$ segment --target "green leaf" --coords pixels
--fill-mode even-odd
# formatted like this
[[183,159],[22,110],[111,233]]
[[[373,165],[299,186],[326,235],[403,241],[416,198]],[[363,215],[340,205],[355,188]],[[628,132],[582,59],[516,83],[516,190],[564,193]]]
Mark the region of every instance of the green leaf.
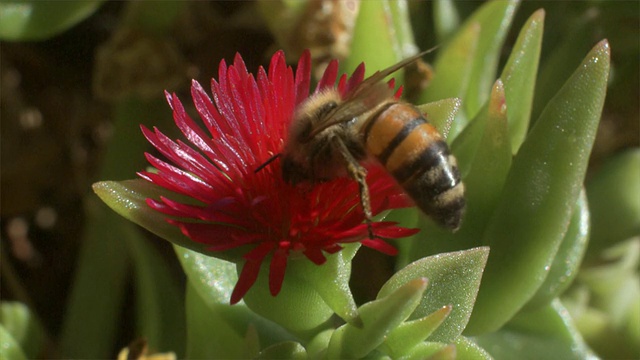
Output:
[[234,287],[238,279],[236,271],[236,264],[209,256],[178,246],[174,246],[174,249],[185,273],[189,281],[210,306],[218,304],[228,304]]
[[[7,302],[3,301],[0,305],[0,324],[9,335],[15,340],[16,344],[19,348],[24,349],[24,354],[26,358],[33,359],[41,356],[40,352],[42,351],[45,345],[45,334],[42,326],[38,319],[34,316],[26,305],[18,302]],[[6,358],[0,355],[0,358]]]
[[515,11],[519,4],[519,0],[499,1],[494,0],[486,3],[482,6],[469,18],[464,22],[463,27],[480,25],[480,31],[479,40],[474,58],[466,96],[463,95],[465,112],[470,117],[474,116],[489,97],[491,84],[495,81],[500,52],[513,18]]
[[10,360],[26,360],[27,358],[25,355],[18,342],[4,326],[0,325],[0,358]]
[[[393,18],[390,9],[389,0],[381,0],[379,1],[366,1],[360,2],[360,8],[353,32],[350,55],[345,61],[341,61],[340,68],[342,72],[351,73],[363,61],[366,65],[366,76],[372,75],[375,71],[383,69],[401,60],[402,56],[394,31]],[[403,77],[399,75],[395,76],[399,79]]]
[[29,1],[8,0],[0,2],[0,39],[12,41],[21,41],[44,40],[61,33],[92,15],[102,4],[104,0],[87,0],[58,2],[38,1],[33,0]]
[[115,340],[124,299],[124,293],[130,261],[127,245],[128,237],[131,233],[136,231],[133,224],[125,222],[110,210],[95,201],[89,201],[88,218],[73,282],[73,288],[69,297],[60,340],[61,353],[70,358],[107,358],[112,355],[112,348]]
[[537,292],[530,300],[526,306],[527,309],[533,309],[547,304],[564,292],[577,275],[588,244],[590,219],[588,206],[585,192],[583,188],[573,213],[569,226],[551,266],[544,282],[540,287]]
[[[449,359],[454,360],[455,358],[455,348],[452,349],[452,346],[443,343],[435,342],[424,342],[419,344],[413,348],[404,356],[400,359],[407,360],[439,359]],[[451,355],[454,355],[452,358]]]
[[509,127],[512,151],[515,154],[524,140],[529,126],[541,47],[545,12],[541,8],[530,17],[522,28],[500,77],[504,83],[508,113]]
[[446,140],[454,120],[461,106],[461,100],[456,98],[445,99],[439,100],[417,106],[418,109],[424,114],[427,119],[438,131]]
[[[176,245],[209,255],[212,253],[206,249],[207,245],[193,241],[182,233],[178,227],[167,222],[167,216],[149,207],[146,203],[147,198],[158,199],[162,196],[175,200],[180,200],[186,203],[193,203],[193,199],[188,199],[142,179],[120,181],[104,181],[93,184],[93,190],[112,210],[129,220],[141,226],[162,238],[171,242]],[[224,259],[229,259],[232,252],[220,252],[215,255]]]
[[455,342],[457,359],[464,360],[488,360],[492,359],[491,355],[488,352],[473,341],[468,338],[463,336],[459,336]]
[[144,336],[147,340],[150,348],[159,352],[172,351],[180,357],[184,355],[185,332],[183,291],[178,286],[164,259],[135,228],[129,236],[127,243],[131,256],[135,279],[136,313],[137,317],[136,324],[140,335]]
[[425,340],[440,326],[450,313],[452,309],[452,305],[447,305],[431,314],[419,319],[402,323],[389,334],[385,340],[384,345],[385,353],[395,358],[403,356],[412,349]]
[[609,47],[606,40],[596,45],[573,75],[548,105],[530,132],[514,160],[499,203],[484,234],[484,243],[491,246],[491,253],[473,313],[467,328],[468,334],[480,334],[496,330],[509,320],[533,295],[543,282],[564,235],[580,191],[603,104],[609,70]]
[[[479,113],[485,118],[476,120],[485,124],[483,133],[478,145],[473,154],[473,159],[467,174],[463,178],[467,208],[461,229],[455,235],[460,241],[456,241],[463,248],[468,248],[480,245],[478,237],[484,230],[489,219],[495,208],[502,191],[504,183],[511,165],[511,148],[508,131],[507,116],[509,109],[505,103],[505,95],[502,83],[499,78],[493,87],[491,95],[486,108],[486,114],[483,110]],[[462,158],[459,163],[464,164]]]
[[299,360],[307,359],[307,353],[304,347],[300,343],[292,341],[287,341],[289,342],[285,342],[273,345],[261,351],[259,355],[254,359],[301,359]]
[[585,344],[580,334],[576,329],[570,316],[558,299],[547,306],[532,312],[521,313],[498,332],[488,334],[475,338],[476,342],[485,349],[496,359],[568,359],[593,359],[597,358]]
[[640,154],[640,148],[633,148],[612,157],[591,177],[587,184],[587,194],[592,215],[592,234],[588,253],[592,258],[597,256],[606,247],[634,236],[640,236],[640,194]]
[[[470,24],[460,31],[457,34],[442,50],[438,52],[438,57],[434,65],[434,75],[429,85],[420,96],[417,103],[428,103],[447,98],[463,98],[467,91],[472,70],[472,66],[479,40],[480,32],[480,26],[477,24]],[[456,120],[452,124],[448,138],[449,144],[467,124],[467,118],[464,112],[457,112]]]
[[590,304],[606,313],[610,318],[614,325],[618,326],[627,319],[630,307],[635,303],[640,292],[640,286],[638,270],[640,266],[640,238],[633,238],[627,241],[619,243],[604,251],[600,259],[601,264],[583,269],[578,276],[579,282],[589,287],[590,293]]
[[438,55],[434,65],[434,75],[428,87],[423,93],[418,102],[419,103],[428,103],[445,98],[462,98],[466,93],[469,77],[471,73],[473,60],[476,54],[480,33],[480,25],[475,23],[466,26],[458,32],[453,39],[440,50],[438,50]]
[[444,43],[458,28],[460,21],[459,15],[455,7],[454,1],[448,0],[435,0],[433,3],[433,11],[434,15],[433,18],[434,26],[437,37],[439,43]]
[[[592,47],[594,37],[603,36],[592,29],[598,28],[597,19],[604,19],[600,16],[596,17],[587,15],[588,11],[583,14],[578,15],[566,14],[562,15],[562,20],[566,21],[569,25],[565,27],[561,39],[554,39],[555,46],[551,49],[549,49],[548,54],[541,63],[537,82],[535,92],[532,115],[533,121],[540,115],[550,100],[572,73],[577,65],[581,64],[581,56],[579,56]],[[566,10],[561,8],[561,11]]]
[[447,342],[454,341],[463,331],[471,313],[486,261],[489,254],[489,249],[484,247],[457,252],[441,254],[424,258],[406,266],[391,277],[379,292],[378,298],[386,296],[412,279],[423,277],[429,279],[430,289],[425,294],[416,310],[410,318],[414,319],[426,316],[440,309],[445,305],[454,305],[451,313],[443,323],[428,340]]
[[601,252],[600,258],[591,260],[597,262],[593,265],[586,264],[579,273],[574,286],[562,299],[576,321],[576,325],[590,346],[600,355],[604,358],[640,358],[640,275],[638,271],[640,267],[640,237],[635,237],[615,245]]
[[[232,328],[237,335],[243,336],[247,333],[250,326],[255,327],[262,345],[268,345],[283,341],[293,339],[291,335],[275,324],[259,316],[250,310],[242,301],[232,306],[228,305],[231,293],[237,281],[236,265],[217,258],[207,256],[178,246],[174,246],[175,250],[187,277],[190,286],[200,299],[215,315],[216,321],[221,323],[213,327]],[[193,341],[188,334],[188,344]]]
[[192,283],[187,285],[186,298],[187,334],[187,348],[186,357],[192,359],[243,359],[248,358],[251,354],[246,353],[247,349],[245,342],[243,329],[230,322],[225,318],[224,311],[220,311],[223,307],[215,306],[211,306],[204,301]]
[[245,296],[244,301],[254,312],[279,324],[291,332],[301,337],[314,336],[317,329],[325,327],[325,322],[335,313],[348,322],[358,322],[358,312],[348,285],[349,278],[351,273],[351,261],[358,247],[356,244],[347,246],[340,252],[327,256],[327,262],[318,266],[304,257],[289,258],[287,264],[287,270],[280,294],[274,297],[269,292],[269,264],[265,260],[255,283]]
[[357,327],[350,324],[346,324],[336,330],[332,335],[327,351],[326,357],[330,359],[362,358],[381,345],[390,332],[408,318],[419,303],[423,293],[427,286],[427,280],[423,278],[417,278],[409,281],[383,296],[379,296],[377,300],[368,303],[358,308],[362,322],[362,327]]
[[408,1],[406,0],[396,0],[388,2],[389,13],[391,14],[391,21],[393,28],[391,31],[395,38],[394,44],[396,44],[396,53],[402,58],[410,57],[418,53],[419,51],[414,39],[413,30],[411,26]]

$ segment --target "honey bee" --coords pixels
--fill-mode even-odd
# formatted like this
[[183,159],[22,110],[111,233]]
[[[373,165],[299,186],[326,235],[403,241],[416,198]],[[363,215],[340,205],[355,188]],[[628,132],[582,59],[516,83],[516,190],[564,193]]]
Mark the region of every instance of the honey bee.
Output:
[[394,91],[383,79],[390,74],[412,63],[427,52],[423,52],[373,74],[342,97],[335,88],[325,90],[307,99],[296,111],[281,157],[283,180],[294,185],[306,181],[313,183],[325,181],[342,176],[349,176],[358,182],[361,202],[369,229],[369,234],[372,239],[370,197],[366,181],[366,169],[360,164],[369,158],[375,158],[395,179],[421,210],[441,226],[456,231],[460,226],[465,207],[464,189],[456,161],[442,137],[417,108],[394,98]]

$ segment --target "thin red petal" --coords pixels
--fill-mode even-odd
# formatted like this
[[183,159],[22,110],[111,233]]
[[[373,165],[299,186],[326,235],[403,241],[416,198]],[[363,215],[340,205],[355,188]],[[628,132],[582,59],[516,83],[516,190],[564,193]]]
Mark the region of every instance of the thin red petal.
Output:
[[305,256],[310,260],[317,265],[321,265],[325,263],[327,259],[319,248],[309,248],[304,251]]
[[397,249],[384,241],[379,239],[366,239],[361,242],[363,246],[371,248],[387,255],[393,256],[397,255]]
[[365,73],[365,67],[364,63],[360,63],[353,73],[347,84],[345,91],[345,93],[348,92],[352,91],[355,87],[363,81]]
[[287,264],[288,249],[277,249],[274,253],[270,263],[269,280],[269,284],[270,292],[272,296],[276,296],[280,292],[284,278]]
[[394,95],[394,96],[396,99],[400,99],[403,92],[403,86],[400,86]]
[[315,93],[317,93],[329,87],[333,87],[335,83],[337,77],[338,71],[338,61],[334,59],[329,64],[325,70],[322,77],[319,82],[316,88]]
[[297,65],[295,78],[296,98],[296,105],[300,104],[309,96],[309,92],[311,72],[311,64],[310,51],[307,49],[305,49],[302,54],[299,60]]
[[255,283],[261,266],[262,260],[261,258],[259,261],[247,261],[243,266],[237,282],[231,295],[230,302],[231,305],[238,303],[246,294],[251,287]]

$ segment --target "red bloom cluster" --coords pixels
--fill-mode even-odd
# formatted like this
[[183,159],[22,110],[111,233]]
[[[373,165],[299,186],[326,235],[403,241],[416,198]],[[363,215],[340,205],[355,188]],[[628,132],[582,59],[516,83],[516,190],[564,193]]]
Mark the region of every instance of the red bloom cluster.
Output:
[[[295,73],[286,65],[283,51],[279,51],[272,57],[268,72],[260,67],[256,78],[248,72],[240,55],[236,55],[233,65],[220,64],[218,80],[211,81],[212,101],[200,84],[194,81],[191,90],[193,101],[204,127],[192,120],[175,94],[165,93],[176,124],[191,145],[171,140],[157,129],[142,128],[145,137],[168,161],[163,161],[147,153],[146,157],[157,172],[140,172],[139,176],[157,185],[197,200],[187,205],[167,198],[147,199],[148,206],[169,216],[168,222],[180,227],[183,233],[194,241],[206,244],[213,253],[240,247],[246,248],[243,267],[230,301],[237,303],[254,283],[264,260],[270,256],[269,287],[274,297],[281,289],[288,257],[293,252],[301,253],[318,265],[326,261],[324,253],[334,253],[342,249],[340,243],[358,242],[388,254],[395,254],[396,249],[380,239],[369,239],[356,183],[346,177],[310,186],[293,186],[283,181],[279,160],[275,161],[259,171],[254,171],[268,159],[282,150],[296,107],[309,97],[311,65],[309,52],[305,52],[300,59]],[[371,204],[374,215],[382,211],[412,205],[394,181],[380,166],[370,166],[367,181],[372,197]],[[336,86],[343,95],[364,79],[364,65],[360,66],[349,79],[345,74],[338,79],[338,62],[332,61],[315,89],[316,93],[326,88]],[[375,235],[385,238],[399,238],[414,234],[416,230],[399,227],[393,222],[376,222],[372,224]]]

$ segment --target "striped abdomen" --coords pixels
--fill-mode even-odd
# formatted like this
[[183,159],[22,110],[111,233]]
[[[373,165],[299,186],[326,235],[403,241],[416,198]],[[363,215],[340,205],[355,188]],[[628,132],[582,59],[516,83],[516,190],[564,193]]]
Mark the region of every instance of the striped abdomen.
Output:
[[422,115],[415,107],[404,103],[389,103],[382,106],[376,115],[369,119],[362,129],[366,150],[377,158],[396,179],[421,210],[442,226],[455,230],[459,228],[465,206],[464,187],[460,180],[460,176],[455,159],[450,153],[447,145],[438,132]]

